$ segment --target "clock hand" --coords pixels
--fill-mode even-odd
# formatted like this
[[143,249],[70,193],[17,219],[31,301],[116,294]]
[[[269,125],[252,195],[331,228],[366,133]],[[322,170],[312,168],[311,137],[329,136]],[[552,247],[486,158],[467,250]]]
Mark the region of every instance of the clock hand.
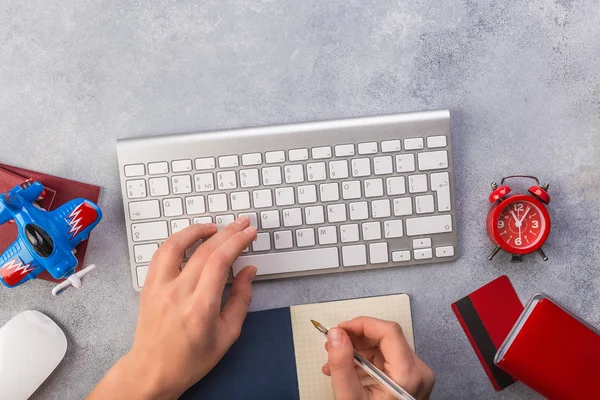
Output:
[[519,220],[517,216],[518,215],[515,215],[514,211],[511,210],[510,212],[515,220],[515,222],[519,222]]
[[530,210],[530,207],[528,207],[523,216],[520,220],[519,222],[522,223],[526,216]]

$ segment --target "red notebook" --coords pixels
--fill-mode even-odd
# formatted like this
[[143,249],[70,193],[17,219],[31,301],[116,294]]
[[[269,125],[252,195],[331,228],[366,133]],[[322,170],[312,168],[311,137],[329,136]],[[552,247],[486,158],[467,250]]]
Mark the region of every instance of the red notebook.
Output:
[[539,294],[534,296],[500,348],[495,358],[497,365],[548,399],[600,399],[600,332],[574,316],[544,295]]
[[[100,191],[99,187],[32,171],[2,164],[0,164],[0,194],[10,189],[28,179],[33,179],[39,181],[44,185],[46,192],[46,197],[38,203],[43,208],[49,211],[56,209],[69,200],[80,197],[88,199],[94,202],[98,201]],[[0,226],[0,253],[12,244],[17,237],[17,230],[15,224],[5,224]],[[77,253],[75,254],[79,262],[76,270],[78,271],[82,268],[88,241],[84,241],[76,247]],[[49,273],[43,272],[37,277],[42,279],[54,282],[59,282],[52,278]]]

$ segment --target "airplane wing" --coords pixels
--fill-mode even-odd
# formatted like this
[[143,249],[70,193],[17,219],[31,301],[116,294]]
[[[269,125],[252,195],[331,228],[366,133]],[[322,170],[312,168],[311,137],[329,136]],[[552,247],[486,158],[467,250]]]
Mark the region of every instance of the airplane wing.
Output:
[[45,269],[41,266],[35,265],[34,257],[28,249],[22,239],[18,238],[0,257],[0,280],[6,287],[14,287],[34,278]]
[[78,198],[70,201],[64,204],[55,210],[51,211],[49,217],[55,226],[59,228],[60,233],[64,235],[70,242],[71,246],[74,247],[82,241],[88,238],[90,231],[98,224],[102,217],[102,213],[99,207],[88,200],[82,198]]

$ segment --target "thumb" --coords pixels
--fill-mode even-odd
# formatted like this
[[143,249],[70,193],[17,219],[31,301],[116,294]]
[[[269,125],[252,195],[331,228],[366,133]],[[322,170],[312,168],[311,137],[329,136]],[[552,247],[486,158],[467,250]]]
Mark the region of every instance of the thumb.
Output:
[[331,374],[333,390],[336,400],[340,400],[359,399],[363,397],[364,391],[354,367],[354,350],[350,339],[346,332],[340,328],[333,328],[329,330],[327,338],[328,344],[328,364]]

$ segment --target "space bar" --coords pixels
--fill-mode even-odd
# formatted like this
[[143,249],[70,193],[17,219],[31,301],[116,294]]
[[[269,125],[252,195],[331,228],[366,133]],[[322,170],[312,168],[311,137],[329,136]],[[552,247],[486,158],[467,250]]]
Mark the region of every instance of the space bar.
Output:
[[339,267],[338,248],[327,248],[286,252],[240,256],[234,263],[232,267],[234,277],[238,274],[241,269],[248,265],[254,265],[257,269],[257,275],[266,275],[271,274],[293,272],[332,268]]

